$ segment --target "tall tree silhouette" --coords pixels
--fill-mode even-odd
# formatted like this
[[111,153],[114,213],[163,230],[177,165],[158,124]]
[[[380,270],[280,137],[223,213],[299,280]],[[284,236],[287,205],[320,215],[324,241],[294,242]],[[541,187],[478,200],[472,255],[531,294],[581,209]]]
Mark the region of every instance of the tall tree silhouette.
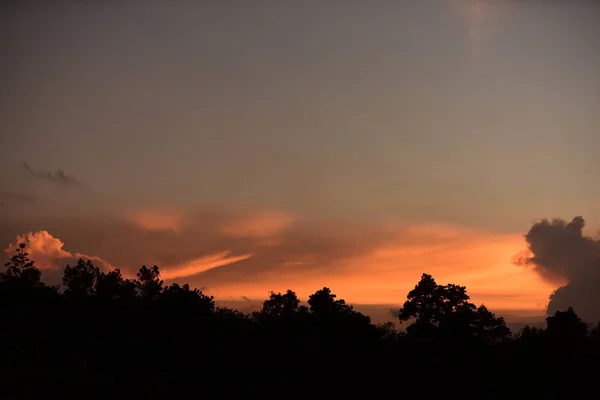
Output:
[[7,268],[6,272],[0,273],[0,281],[10,284],[15,284],[31,288],[40,286],[41,282],[41,271],[35,267],[34,261],[29,258],[29,254],[25,251],[26,245],[25,243],[20,243],[15,253],[5,265]]

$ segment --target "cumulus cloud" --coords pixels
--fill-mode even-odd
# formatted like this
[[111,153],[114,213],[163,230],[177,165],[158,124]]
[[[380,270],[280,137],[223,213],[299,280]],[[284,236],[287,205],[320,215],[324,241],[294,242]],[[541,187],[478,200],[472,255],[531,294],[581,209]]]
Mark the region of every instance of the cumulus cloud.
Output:
[[59,239],[53,236],[47,231],[42,230],[17,236],[14,242],[9,244],[5,251],[8,257],[12,256],[16,251],[20,243],[25,243],[29,258],[34,261],[36,265],[42,272],[44,281],[50,284],[58,284],[61,280],[64,267],[68,264],[73,265],[80,259],[89,259],[99,268],[105,271],[112,268],[110,264],[103,260],[97,257],[79,253],[72,253],[64,249],[64,243]]
[[550,295],[547,311],[549,315],[558,310],[563,310],[570,306],[585,319],[592,321],[600,320],[600,293],[598,289],[600,285],[600,240],[584,235],[585,220],[579,216],[568,222],[561,219],[543,220],[534,224],[525,236],[528,250],[515,256],[514,263],[523,266],[530,266],[543,278],[551,282],[561,285],[557,290]]
[[62,169],[59,169],[55,171],[41,171],[32,169],[27,162],[23,162],[22,166],[27,173],[35,178],[48,180],[55,183],[65,186],[81,186],[81,184],[78,180],[73,177],[66,175]]
[[[48,283],[55,284],[59,283],[65,266],[75,264],[79,259],[90,260],[104,272],[114,268],[111,264],[99,257],[80,253],[72,253],[64,249],[64,242],[44,230],[16,236],[15,241],[9,244],[5,251],[8,257],[15,253],[20,243],[25,243],[30,258],[43,273],[43,280]],[[237,262],[249,258],[252,254],[232,255],[229,251],[225,251],[193,259],[177,264],[163,266],[161,277],[166,280],[170,280],[192,276],[213,268]],[[124,275],[132,278],[136,276],[134,268],[127,268]]]

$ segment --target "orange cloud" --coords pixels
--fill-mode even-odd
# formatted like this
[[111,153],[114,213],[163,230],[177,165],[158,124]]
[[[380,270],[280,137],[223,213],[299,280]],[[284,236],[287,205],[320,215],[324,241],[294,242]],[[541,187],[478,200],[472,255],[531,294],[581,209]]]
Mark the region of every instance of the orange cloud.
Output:
[[221,227],[221,233],[234,237],[249,237],[261,239],[267,239],[275,237],[282,233],[291,226],[294,221],[293,217],[285,213],[279,212],[256,212],[248,215],[238,220],[229,221]]
[[162,231],[164,230],[178,232],[180,224],[184,215],[183,211],[169,209],[161,210],[154,210],[146,209],[144,210],[138,210],[127,212],[125,214],[125,218],[143,229],[150,231]]
[[[30,258],[43,273],[45,279],[49,273],[59,276],[66,265],[76,263],[78,259],[90,260],[103,271],[113,268],[109,263],[99,257],[78,253],[72,253],[64,250],[64,244],[60,239],[53,237],[48,231],[36,231],[22,235],[18,235],[14,243],[10,243],[4,252],[10,257],[16,252],[19,243],[26,243],[26,250]],[[166,280],[188,277],[210,269],[247,259],[252,256],[249,254],[236,256],[227,251],[224,251],[184,262],[179,264],[163,266],[161,277]],[[135,277],[134,270],[129,273],[125,272],[125,276],[131,278]]]
[[8,257],[12,257],[21,242],[27,245],[26,249],[30,259],[34,261],[36,266],[43,272],[44,280],[57,284],[62,276],[62,271],[67,264],[75,264],[79,258],[89,259],[98,267],[103,270],[107,270],[113,267],[110,264],[98,257],[85,255],[80,253],[74,253],[64,250],[64,243],[59,239],[54,237],[47,231],[42,230],[40,231],[32,232],[22,235],[17,235],[15,242],[9,244],[5,251]]
[[230,264],[250,258],[251,254],[235,256],[230,255],[230,252],[227,251],[197,258],[178,265],[168,266],[161,272],[161,277],[166,280],[170,280],[192,276],[210,269]]

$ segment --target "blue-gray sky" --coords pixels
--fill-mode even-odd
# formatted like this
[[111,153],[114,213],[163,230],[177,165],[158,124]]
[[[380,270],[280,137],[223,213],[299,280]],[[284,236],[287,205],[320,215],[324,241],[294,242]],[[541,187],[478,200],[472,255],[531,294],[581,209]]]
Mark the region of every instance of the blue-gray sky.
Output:
[[[528,228],[534,218],[585,214],[592,223],[600,206],[598,179],[600,143],[600,8],[592,1],[491,0],[347,1],[121,1],[55,1],[7,2],[1,16],[0,190],[39,198],[16,213],[65,215],[100,209],[106,214],[147,206],[232,205],[353,221],[417,220],[482,228],[498,232],[518,232]],[[56,179],[37,179],[21,165],[26,160],[32,171],[44,173],[61,169],[82,185],[58,185]]]

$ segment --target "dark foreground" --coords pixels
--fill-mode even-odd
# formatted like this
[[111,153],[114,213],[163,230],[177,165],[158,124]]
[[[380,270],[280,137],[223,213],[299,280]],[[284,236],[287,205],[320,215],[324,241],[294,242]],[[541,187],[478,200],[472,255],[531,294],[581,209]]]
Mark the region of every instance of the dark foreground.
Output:
[[343,397],[467,398],[567,399],[582,396],[594,396],[600,357],[600,331],[583,323],[571,308],[548,318],[546,329],[525,328],[513,335],[502,318],[470,303],[464,286],[437,284],[430,275],[424,275],[399,311],[399,320],[412,324],[401,335],[389,325],[375,325],[325,288],[313,293],[303,307],[293,291],[269,296],[260,312],[246,315],[231,309],[216,307],[213,298],[185,285],[163,286],[158,269],[142,267],[136,280],[123,279],[118,270],[103,274],[88,261],[66,267],[61,288],[46,286],[22,247],[7,265],[7,271],[0,276],[1,398],[143,399],[189,397],[272,396],[298,398],[326,396]]

